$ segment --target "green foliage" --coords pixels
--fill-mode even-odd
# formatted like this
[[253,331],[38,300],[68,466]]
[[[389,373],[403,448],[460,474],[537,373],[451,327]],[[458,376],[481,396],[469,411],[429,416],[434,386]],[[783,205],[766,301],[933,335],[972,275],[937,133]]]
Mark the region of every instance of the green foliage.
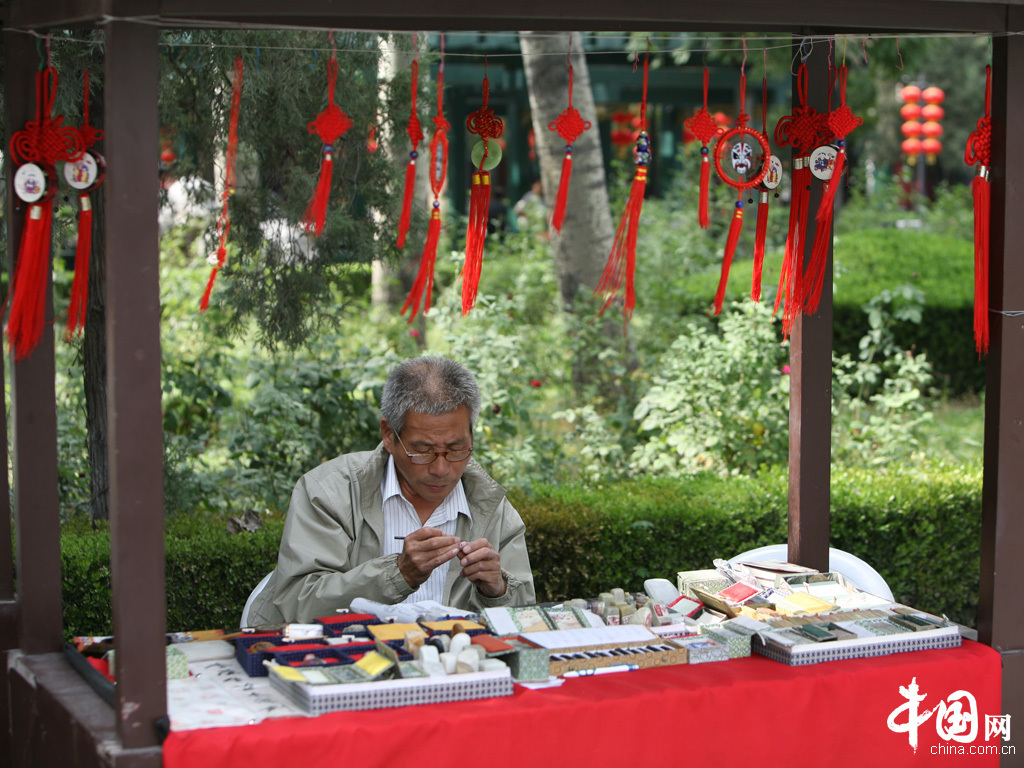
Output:
[[900,347],[894,334],[898,323],[920,323],[924,294],[910,286],[902,286],[891,292],[886,290],[865,305],[864,310],[871,329],[861,340],[858,360],[848,354],[833,357],[833,456],[851,465],[882,465],[899,458],[913,458],[922,448],[920,428],[932,419],[925,402],[933,381],[931,366],[924,354],[915,354]]
[[784,462],[788,449],[788,378],[782,371],[786,358],[786,346],[778,342],[769,307],[747,301],[735,305],[723,315],[717,331],[693,320],[655,367],[650,388],[638,404],[634,415],[645,438],[632,454],[632,465],[636,470],[653,474],[673,476],[707,469],[722,474],[755,472],[760,468]]
[[[207,204],[217,204],[224,169],[217,167],[227,142],[234,58],[241,57],[245,65],[239,122],[238,183],[231,200],[230,255],[216,294],[230,309],[224,321],[235,334],[247,331],[246,318],[256,318],[259,342],[268,347],[298,348],[318,329],[337,325],[339,299],[365,289],[365,270],[351,270],[347,265],[369,263],[394,226],[390,184],[396,172],[386,151],[369,151],[368,136],[380,130],[381,96],[377,81],[378,37],[372,33],[336,31],[333,43],[345,53],[338,57],[338,85],[334,96],[354,125],[334,146],[331,202],[324,231],[314,240],[301,231],[299,223],[319,177],[322,143],[305,128],[327,105],[328,62],[332,48],[322,31],[165,31],[160,103],[164,139],[178,155],[172,170],[177,178],[203,180],[195,195]],[[216,233],[212,225],[205,233],[206,253],[216,252]]]

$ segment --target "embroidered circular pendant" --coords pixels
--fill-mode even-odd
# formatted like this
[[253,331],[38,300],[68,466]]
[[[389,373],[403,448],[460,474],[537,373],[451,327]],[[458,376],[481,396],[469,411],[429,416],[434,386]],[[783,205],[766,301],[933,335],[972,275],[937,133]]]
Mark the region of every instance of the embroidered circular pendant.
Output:
[[18,167],[14,179],[14,188],[18,198],[27,203],[34,203],[43,198],[47,190],[47,175],[41,167],[34,163],[26,163]]
[[69,186],[79,191],[90,189],[96,185],[102,171],[101,162],[96,155],[87,151],[78,160],[71,162],[65,162],[63,170],[65,179]]
[[782,161],[774,154],[770,156],[768,163],[768,169],[764,177],[761,182],[761,186],[768,190],[774,190],[781,184],[783,176],[783,168]]
[[831,145],[822,145],[813,150],[810,156],[810,168],[813,175],[820,180],[827,181],[831,179],[833,172],[838,151],[837,148]]
[[[487,142],[487,156],[483,164],[483,170],[489,171],[496,167],[501,161],[503,154],[500,144],[496,141],[492,139]],[[471,160],[474,169],[479,169],[484,153],[484,141],[480,140],[474,145],[471,151]]]
[[[767,139],[761,134],[747,127],[736,127],[724,133],[718,141],[713,152],[713,158],[716,172],[725,183],[737,189],[748,189],[760,183],[766,174],[769,166],[768,160],[771,156],[770,146]],[[733,173],[728,175],[723,168],[723,161],[727,156]]]

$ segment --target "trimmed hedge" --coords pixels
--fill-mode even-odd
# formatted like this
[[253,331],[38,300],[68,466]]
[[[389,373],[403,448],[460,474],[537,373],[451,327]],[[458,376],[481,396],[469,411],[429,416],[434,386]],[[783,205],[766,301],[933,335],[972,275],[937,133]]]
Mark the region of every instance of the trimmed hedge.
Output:
[[[711,567],[713,559],[786,540],[787,487],[785,473],[777,472],[758,478],[722,478],[700,475],[680,480],[637,480],[591,489],[545,486],[511,497],[527,524],[529,549],[540,601],[592,595],[614,586],[638,590],[647,577],[664,577],[674,582],[676,571]],[[863,558],[883,575],[898,600],[969,625],[975,625],[980,572],[981,472],[977,470],[927,468],[841,471],[832,475],[832,545]],[[283,521],[270,518],[259,532],[227,535],[222,523],[187,519],[169,524],[166,536],[167,628],[172,631],[218,627],[234,628],[251,589],[274,567]],[[67,635],[110,633],[109,535],[102,531],[66,531],[62,538],[65,631]]]

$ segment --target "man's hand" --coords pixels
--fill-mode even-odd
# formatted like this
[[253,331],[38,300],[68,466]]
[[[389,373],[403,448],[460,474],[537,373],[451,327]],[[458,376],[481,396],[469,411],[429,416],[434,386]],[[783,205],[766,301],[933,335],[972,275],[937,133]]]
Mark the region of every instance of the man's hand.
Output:
[[445,535],[440,530],[430,527],[423,527],[406,536],[404,540],[403,551],[398,557],[397,562],[400,572],[410,586],[415,590],[425,582],[435,568],[459,554],[461,541],[458,537]]
[[494,550],[486,539],[481,538],[471,542],[461,542],[458,548],[464,576],[474,583],[478,591],[486,597],[493,598],[500,597],[505,593],[506,585],[501,572],[500,559],[499,553]]

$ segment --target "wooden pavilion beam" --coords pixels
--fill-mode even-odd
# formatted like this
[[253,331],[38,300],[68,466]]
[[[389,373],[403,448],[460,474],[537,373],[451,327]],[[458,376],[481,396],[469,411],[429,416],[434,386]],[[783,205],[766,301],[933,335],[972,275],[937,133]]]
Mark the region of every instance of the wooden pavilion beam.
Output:
[[893,32],[976,32],[1003,31],[1005,23],[1005,4],[970,0],[905,0],[896,4],[887,0],[835,0],[829,4],[813,0],[790,0],[783,6],[758,0],[733,0],[728,3],[707,3],[700,0],[655,0],[626,9],[619,0],[592,0],[586,3],[551,0],[519,0],[515,3],[487,4],[464,0],[437,0],[429,5],[410,7],[408,0],[380,0],[370,3],[347,0],[296,0],[284,4],[277,0],[46,0],[10,0],[7,25],[20,28],[40,28],[81,24],[112,18],[147,18],[188,28],[195,22],[282,26],[339,27],[356,29],[531,30],[606,30],[773,31],[787,35],[797,24],[834,33]]
[[166,617],[163,519],[161,377],[158,209],[158,94],[159,90],[158,27],[148,24],[114,20],[106,25],[105,111],[105,150],[108,167],[118,169],[106,181],[106,313],[111,535],[112,616],[117,649],[116,717],[121,745],[128,749],[154,749],[160,744],[156,724],[166,713],[165,627]]
[[[980,639],[1003,653],[1003,714],[1011,714],[1011,722],[1024,723],[1024,612],[1020,595],[1020,554],[1024,546],[1024,378],[1024,316],[1001,313],[1024,311],[1024,218],[1020,215],[1024,202],[1024,147],[1019,138],[1019,126],[1024,124],[1024,37],[1007,35],[993,40],[992,113],[992,179],[990,289],[990,348],[987,364],[980,592],[978,624]],[[1010,29],[1024,30],[1024,9],[1014,8],[1009,13]]]

